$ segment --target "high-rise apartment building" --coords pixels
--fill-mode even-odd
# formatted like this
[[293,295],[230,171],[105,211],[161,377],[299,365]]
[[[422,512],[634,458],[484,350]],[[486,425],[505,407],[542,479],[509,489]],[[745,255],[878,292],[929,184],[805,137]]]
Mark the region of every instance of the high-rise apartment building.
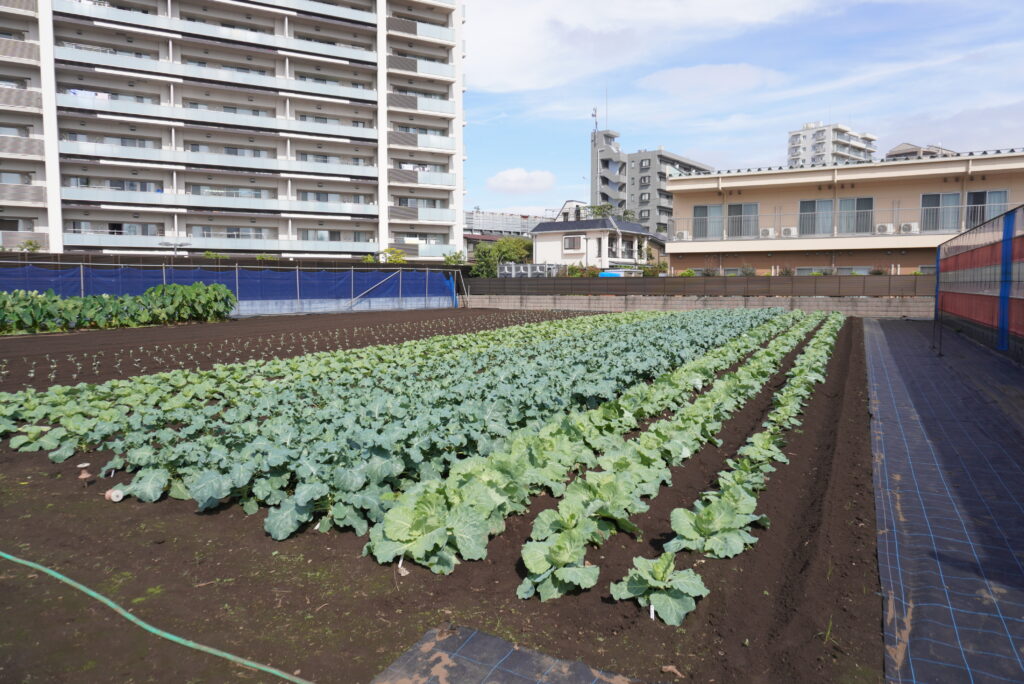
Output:
[[651,232],[666,233],[672,213],[672,196],[667,190],[666,183],[670,177],[697,171],[711,171],[712,167],[666,151],[662,148],[650,151],[644,150],[633,153],[624,153],[617,141],[620,133],[610,130],[594,130],[591,135],[591,203],[595,205],[610,204],[615,210],[632,212],[634,220]]
[[821,121],[803,124],[802,130],[790,131],[788,141],[788,166],[792,168],[803,166],[836,165],[872,161],[876,149],[875,142],[878,138],[872,134],[855,132],[850,128],[840,124],[823,125]]
[[8,248],[31,239],[54,252],[79,249],[221,251],[360,256],[394,246],[418,258],[439,259],[462,244],[462,6],[454,0],[0,0],[0,231]]

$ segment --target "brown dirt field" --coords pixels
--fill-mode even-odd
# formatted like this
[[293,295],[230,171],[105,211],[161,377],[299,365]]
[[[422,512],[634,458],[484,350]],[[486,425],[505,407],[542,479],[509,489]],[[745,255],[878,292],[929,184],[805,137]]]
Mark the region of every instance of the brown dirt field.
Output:
[[[321,682],[367,682],[430,628],[445,622],[471,626],[560,658],[581,659],[592,666],[649,681],[680,681],[661,669],[673,665],[690,680],[724,682],[873,682],[882,680],[881,600],[878,591],[865,365],[861,321],[851,320],[843,330],[825,382],[809,403],[802,432],[792,435],[786,450],[793,462],[775,473],[759,502],[773,523],[753,548],[731,560],[697,562],[695,567],[711,591],[679,629],[650,621],[636,604],[611,602],[607,586],[625,573],[635,555],[655,556],[668,529],[668,511],[689,503],[711,481],[727,455],[758,427],[781,376],[723,427],[721,449],[707,448],[673,472],[673,485],[652,502],[652,511],[636,518],[645,533],[642,544],[620,533],[589,557],[603,569],[596,589],[547,603],[518,601],[514,592],[520,580],[519,553],[536,511],[552,502],[540,496],[529,514],[510,520],[508,532],[491,541],[487,560],[458,566],[453,575],[441,578],[410,564],[407,577],[360,555],[363,540],[350,533],[305,531],[284,542],[273,542],[262,532],[262,513],[250,520],[236,505],[197,515],[193,503],[171,500],[146,505],[131,499],[116,505],[103,501],[99,484],[83,487],[76,478],[75,462],[104,458],[93,455],[56,466],[38,454],[0,453],[0,549],[52,567],[102,592],[162,629]],[[0,561],[0,682],[271,682],[275,679],[149,636],[97,603],[46,576]],[[692,565],[698,558],[680,555],[680,567]]]
[[590,315],[586,312],[562,311],[525,311],[478,309],[449,309],[253,317],[214,323],[10,336],[0,336],[0,391],[15,392],[30,386],[41,390],[54,384],[92,383],[183,368],[208,369],[216,363],[242,362],[253,359],[287,358],[308,353],[391,343],[445,334],[462,334],[526,323]]

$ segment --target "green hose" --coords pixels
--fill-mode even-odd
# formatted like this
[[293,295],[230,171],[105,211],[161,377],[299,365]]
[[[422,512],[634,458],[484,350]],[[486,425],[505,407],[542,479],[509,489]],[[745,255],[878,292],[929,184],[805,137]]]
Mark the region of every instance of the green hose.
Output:
[[36,563],[16,557],[0,550],[0,558],[43,572],[73,587],[104,604],[134,624],[155,635],[181,645],[220,657],[235,663],[270,674],[295,684],[313,684],[307,680],[291,675],[271,667],[260,664],[253,661],[235,656],[229,653],[182,638],[152,626],[140,619],[106,597],[56,571]]

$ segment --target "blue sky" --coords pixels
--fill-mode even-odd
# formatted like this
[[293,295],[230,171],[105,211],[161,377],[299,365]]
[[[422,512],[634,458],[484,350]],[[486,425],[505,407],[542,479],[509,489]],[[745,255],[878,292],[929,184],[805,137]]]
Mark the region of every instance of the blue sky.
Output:
[[721,169],[785,163],[787,133],[812,120],[839,122],[879,136],[880,151],[902,142],[941,145],[961,151],[1024,146],[1024,0],[552,0],[466,0],[467,86],[466,102],[467,208],[520,211],[556,208],[566,199],[588,200],[589,140],[594,106],[605,128],[605,89],[609,100],[607,125],[622,134],[620,141],[627,151],[659,146]]

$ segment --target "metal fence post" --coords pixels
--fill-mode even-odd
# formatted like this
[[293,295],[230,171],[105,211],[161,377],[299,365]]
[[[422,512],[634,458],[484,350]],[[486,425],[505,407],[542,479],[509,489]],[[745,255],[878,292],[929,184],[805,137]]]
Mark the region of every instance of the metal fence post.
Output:
[[167,283],[166,270],[166,266],[165,264],[161,264],[162,285],[166,285]]
[[427,268],[425,274],[424,302],[424,308],[429,308],[429,286],[430,270],[431,269]]
[[236,261],[235,270],[235,285],[236,293],[235,291],[236,299],[240,300],[240,287],[239,266]]
[[85,297],[84,284],[84,264],[80,264],[80,296]]
[[404,269],[399,268],[399,273],[399,307],[400,309],[404,308],[403,293],[403,275]]
[[301,298],[300,283],[299,266],[297,262],[295,273],[296,294],[297,306],[299,311],[303,310],[302,309]]
[[355,298],[354,289],[354,267],[350,267],[350,308]]

